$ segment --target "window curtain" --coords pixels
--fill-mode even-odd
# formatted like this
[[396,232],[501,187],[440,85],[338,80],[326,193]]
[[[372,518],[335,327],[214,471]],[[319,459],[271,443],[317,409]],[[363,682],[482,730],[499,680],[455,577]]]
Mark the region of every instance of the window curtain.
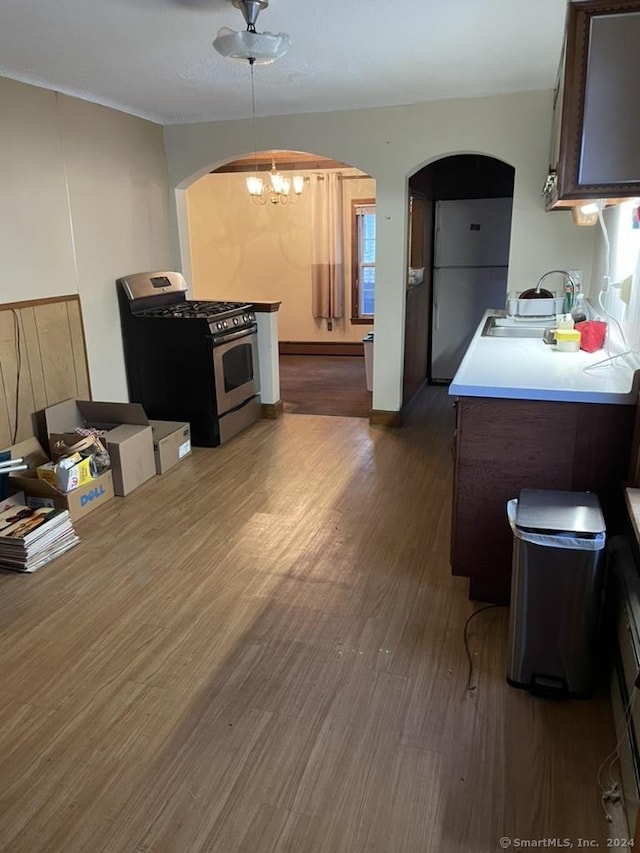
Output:
[[312,183],[312,313],[314,318],[326,320],[328,331],[333,330],[333,321],[344,316],[344,293],[345,289],[343,255],[343,196],[341,175],[334,173],[328,173],[323,176],[314,176]]

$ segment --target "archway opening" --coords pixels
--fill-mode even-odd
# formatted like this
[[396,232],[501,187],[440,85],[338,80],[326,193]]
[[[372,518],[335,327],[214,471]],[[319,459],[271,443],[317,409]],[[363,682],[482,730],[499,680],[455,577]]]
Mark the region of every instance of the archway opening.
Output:
[[417,171],[409,178],[409,268],[418,269],[419,287],[409,284],[405,334],[405,366],[403,400],[407,403],[424,383],[447,384],[452,380],[484,311],[489,308],[504,308],[507,295],[507,281],[515,168],[500,160],[483,154],[456,154],[442,157]]
[[[230,161],[197,178],[185,191],[190,277],[195,298],[281,304],[277,315],[281,397],[286,412],[369,417],[371,394],[367,384],[363,338],[373,327],[373,302],[363,302],[354,249],[354,224],[359,206],[365,201],[375,209],[375,179],[355,167],[313,153],[281,150],[260,152]],[[341,240],[342,293],[338,302],[331,302],[327,310],[318,304],[314,281],[314,191],[331,176],[337,176],[341,191],[334,204]],[[305,179],[302,195],[273,203],[258,204],[249,195],[245,179],[254,173],[267,179],[273,161],[283,177],[298,175]]]

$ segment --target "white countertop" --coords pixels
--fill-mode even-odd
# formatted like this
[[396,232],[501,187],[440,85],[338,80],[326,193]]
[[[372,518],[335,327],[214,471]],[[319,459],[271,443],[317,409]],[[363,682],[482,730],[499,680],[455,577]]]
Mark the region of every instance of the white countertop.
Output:
[[631,523],[638,543],[640,544],[640,489],[636,488],[625,488],[625,499]]
[[[620,357],[604,366],[585,372],[584,368],[606,359],[609,354],[605,348],[593,353],[579,352],[560,352],[540,339],[485,337],[480,334],[489,315],[505,316],[505,311],[488,310],[480,323],[449,389],[449,395],[462,396],[614,404],[633,404],[637,402],[640,383],[640,361],[632,356]],[[612,339],[611,354],[622,351],[622,345]]]

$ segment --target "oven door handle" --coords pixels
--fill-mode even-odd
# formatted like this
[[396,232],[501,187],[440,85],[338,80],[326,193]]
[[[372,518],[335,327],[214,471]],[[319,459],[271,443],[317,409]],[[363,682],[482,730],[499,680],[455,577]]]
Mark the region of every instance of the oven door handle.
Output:
[[227,333],[221,333],[208,336],[212,342],[214,347],[222,345],[227,343],[257,333],[257,324],[252,324],[252,325],[236,331],[232,330]]

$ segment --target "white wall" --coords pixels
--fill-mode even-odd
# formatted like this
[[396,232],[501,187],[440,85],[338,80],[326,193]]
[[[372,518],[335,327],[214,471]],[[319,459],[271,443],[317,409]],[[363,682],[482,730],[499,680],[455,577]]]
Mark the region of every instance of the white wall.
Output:
[[[186,192],[191,275],[191,294],[198,299],[223,299],[241,301],[278,301],[282,303],[277,317],[280,341],[310,342],[359,342],[371,326],[351,325],[351,311],[351,223],[350,218],[352,199],[375,198],[375,182],[369,178],[348,178],[343,181],[344,209],[345,312],[342,318],[333,322],[333,331],[327,331],[326,321],[314,319],[311,312],[311,194],[308,186],[295,204],[259,206],[252,202],[246,191],[246,173],[206,174],[194,182]],[[302,170],[301,175],[310,178],[313,174]]]
[[[627,345],[640,356],[640,227],[636,227],[638,200],[634,199],[604,210],[602,223],[592,229],[595,233],[596,241],[593,265],[593,272],[589,290],[590,301],[599,313],[607,312],[611,322],[618,321],[626,337]],[[631,281],[622,285],[631,276]],[[607,254],[607,241],[610,249]],[[611,348],[611,355],[616,351]]]
[[[540,191],[548,170],[548,152],[552,106],[552,92],[533,92],[484,98],[447,100],[399,107],[258,119],[257,134],[262,149],[287,149],[314,152],[355,166],[376,179],[377,233],[377,273],[373,409],[395,411],[401,407],[401,389],[406,271],[407,181],[410,174],[439,157],[457,153],[479,153],[496,157],[516,167],[509,281],[508,289],[521,290],[531,286],[543,272],[556,267],[584,269],[585,279],[590,277],[594,236],[592,230],[575,227],[568,212],[545,213]],[[171,186],[178,189],[174,224],[182,217],[183,189],[212,168],[244,154],[252,136],[250,120],[173,126],[165,127],[165,144]],[[174,229],[174,250],[179,258],[177,225]]]
[[136,271],[167,268],[170,264],[168,187],[161,126],[110,109],[0,77],[0,257],[3,273],[0,283],[0,302],[13,302],[76,293],[80,295],[87,346],[92,393],[95,399],[127,400],[127,393],[115,285],[115,278]]

